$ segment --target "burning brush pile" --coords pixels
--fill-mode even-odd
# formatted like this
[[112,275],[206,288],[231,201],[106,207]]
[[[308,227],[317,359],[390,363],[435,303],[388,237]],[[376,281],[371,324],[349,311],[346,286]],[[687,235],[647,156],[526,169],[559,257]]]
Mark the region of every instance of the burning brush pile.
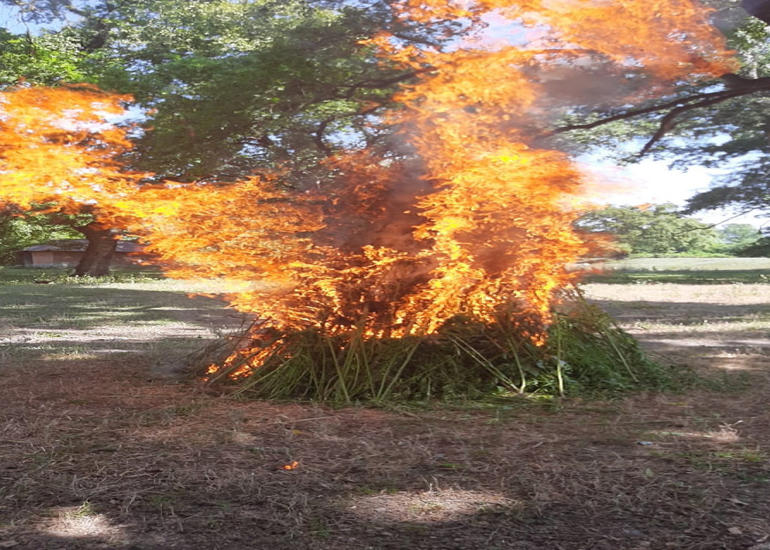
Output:
[[[565,153],[544,147],[543,130],[576,101],[571,89],[586,86],[585,76],[595,70],[633,84],[628,90],[613,89],[594,101],[624,103],[641,100],[685,79],[713,78],[729,71],[721,42],[698,7],[684,0],[634,0],[598,1],[425,0],[395,4],[400,17],[428,26],[454,20],[467,31],[443,49],[406,43],[386,33],[369,43],[387,63],[414,72],[415,78],[394,99],[400,107],[381,122],[392,126],[404,145],[398,153],[363,149],[338,154],[327,161],[336,183],[304,193],[289,192],[278,177],[257,177],[235,184],[136,184],[136,192],[107,192],[108,185],[83,187],[100,216],[147,237],[154,252],[169,262],[169,276],[217,278],[237,284],[227,298],[236,309],[253,313],[258,320],[243,334],[219,343],[197,358],[201,373],[209,383],[234,383],[237,390],[262,397],[295,397],[344,401],[472,395],[501,390],[564,392],[576,388],[613,389],[660,383],[665,373],[642,356],[634,341],[572,291],[575,275],[564,268],[594,246],[572,229],[572,223],[590,203],[581,171]],[[126,174],[130,184],[146,175]]]
[[671,371],[646,358],[635,340],[621,329],[601,310],[585,302],[576,290],[560,293],[562,312],[552,312],[547,326],[514,302],[487,321],[456,314],[430,334],[414,334],[397,337],[368,337],[363,324],[332,333],[318,328],[290,331],[274,330],[258,320],[245,334],[217,342],[195,356],[194,365],[210,364],[203,378],[210,383],[230,383],[235,393],[270,399],[301,398],[333,402],[474,398],[517,393],[539,393],[547,395],[600,394],[643,388],[663,388],[672,382]]

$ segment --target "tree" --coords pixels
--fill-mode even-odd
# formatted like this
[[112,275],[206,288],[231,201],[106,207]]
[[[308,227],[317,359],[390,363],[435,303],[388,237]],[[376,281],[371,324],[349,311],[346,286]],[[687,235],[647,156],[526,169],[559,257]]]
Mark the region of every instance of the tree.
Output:
[[[337,170],[325,159],[350,144],[379,147],[394,158],[419,158],[414,142],[404,145],[411,121],[385,125],[381,115],[388,107],[411,102],[413,115],[421,99],[406,93],[394,101],[391,94],[397,84],[422,75],[458,87],[449,74],[462,65],[482,71],[505,70],[512,98],[526,80],[544,82],[540,96],[527,101],[527,110],[515,101],[495,111],[513,137],[541,129],[542,118],[528,114],[569,109],[576,111],[576,95],[563,92],[577,82],[596,81],[602,72],[623,83],[624,98],[653,95],[683,77],[725,73],[722,53],[711,46],[712,34],[695,11],[672,1],[665,4],[677,18],[653,18],[633,1],[605,7],[618,24],[642,24],[649,33],[646,40],[597,36],[596,20],[581,18],[572,5],[556,11],[545,5],[524,6],[514,2],[481,1],[478,13],[468,13],[453,4],[430,3],[430,8],[405,8],[413,11],[407,18],[393,13],[387,0],[368,3],[296,0],[286,3],[264,0],[233,2],[222,0],[179,2],[168,0],[124,0],[81,2],[44,0],[22,3],[33,18],[57,17],[66,10],[80,18],[61,31],[78,37],[80,48],[76,66],[89,78],[111,88],[133,93],[144,107],[155,109],[144,129],[136,132],[138,146],[123,159],[131,169],[151,169],[159,178],[174,177],[183,181],[235,179],[251,171],[283,168],[291,185],[303,190],[334,178]],[[530,25],[528,11],[542,11],[553,31],[556,48],[528,52],[512,47],[484,62],[473,53],[452,57],[457,42],[449,30],[458,29],[468,35],[487,24],[481,14],[501,9]],[[469,119],[463,128],[475,127],[474,117],[494,102],[452,91]],[[680,43],[666,43],[681,20],[687,28]],[[361,41],[377,36],[384,28],[389,33],[387,38],[361,48]],[[585,109],[597,107],[594,94],[583,94]],[[519,151],[500,157],[515,164]],[[439,106],[448,112],[455,108],[448,101]],[[513,117],[507,112],[513,105],[520,112]],[[415,161],[414,172],[426,169]],[[426,19],[426,10],[437,15]],[[399,128],[403,133],[389,140]]]
[[612,206],[590,212],[579,219],[576,226],[584,231],[611,235],[621,251],[632,254],[643,255],[655,255],[679,253],[693,253],[713,251],[718,243],[717,235],[711,227],[704,223],[694,219],[681,216],[673,204],[638,206]]
[[763,237],[743,248],[736,251],[736,256],[751,257],[766,257],[770,256],[770,237]]
[[129,146],[123,131],[106,121],[110,116],[123,115],[122,103],[129,98],[104,93],[97,89],[82,85],[77,87],[42,88],[36,87],[23,87],[0,93],[3,119],[0,125],[0,189],[3,202],[27,211],[59,215],[60,224],[67,220],[80,232],[88,237],[89,245],[75,273],[101,275],[108,273],[111,258],[117,244],[117,234],[105,220],[112,220],[109,205],[136,192],[136,185],[143,175],[126,171],[116,158]]
[[770,77],[770,0],[744,0],[741,6],[754,17],[737,16],[728,2],[711,2],[721,9],[714,17],[729,12],[730,21],[725,26],[729,46],[737,52],[736,66],[718,79],[705,79],[700,82],[683,82],[666,93],[634,104],[605,109],[578,107],[552,135],[558,136],[568,132],[570,138],[592,146],[600,145],[607,149],[628,150],[618,146],[643,136],[647,142],[634,154],[621,153],[625,161],[635,162],[647,154],[670,160],[675,165],[697,164],[725,169],[723,175],[716,177],[714,188],[694,195],[688,202],[685,213],[731,206],[742,211],[766,211],[770,205],[770,181],[767,177],[770,167],[770,118],[768,114]]
[[720,240],[729,251],[736,251],[744,249],[757,242],[762,235],[757,228],[750,224],[731,223],[723,226],[717,229],[717,233]]
[[[85,79],[105,87],[131,93],[145,112],[145,128],[134,131],[134,148],[124,151],[122,162],[130,169],[151,170],[156,181],[171,177],[178,180],[236,180],[254,172],[288,171],[293,186],[308,189],[334,173],[320,163],[344,145],[373,143],[386,135],[373,117],[391,102],[390,97],[397,83],[414,76],[381,63],[371,49],[358,44],[388,26],[397,27],[401,37],[430,42],[430,34],[418,34],[394,18],[385,2],[376,2],[364,9],[331,2],[292,1],[280,3],[269,0],[233,3],[226,0],[179,2],[168,0],[151,0],[71,3],[54,1],[11,3],[22,7],[25,16],[41,22],[61,18],[68,12],[77,16],[77,21],[38,37],[5,35],[10,48],[3,80],[12,83],[22,79],[33,84],[55,84]],[[115,231],[96,220],[80,229],[92,244],[75,273],[96,274],[93,265],[107,265]]]
[[78,82],[88,79],[81,66],[82,55],[77,37],[68,32],[48,33],[38,36],[13,34],[0,27],[0,85],[14,83],[22,79],[35,85],[53,85],[63,82]]
[[18,252],[25,247],[49,240],[77,238],[78,233],[74,231],[69,224],[64,225],[56,223],[56,219],[45,214],[29,215],[24,215],[11,209],[0,210],[0,264],[10,264],[16,261]]
[[447,42],[450,22],[431,31],[395,17],[387,1],[378,0],[362,5],[344,1],[322,0],[253,0],[235,3],[227,0],[115,0],[76,3],[52,0],[26,3],[26,14],[35,20],[61,18],[68,11],[79,19],[54,34],[77,37],[80,44],[79,69],[93,82],[107,89],[132,94],[149,115],[144,133],[138,135],[130,163],[134,167],[178,180],[237,179],[256,170],[290,170],[297,185],[313,185],[329,171],[318,169],[318,162],[351,143],[370,145],[385,136],[375,117],[390,105],[397,84],[415,76],[412,71],[403,72],[377,58],[374,49],[360,44],[386,29],[396,33],[401,39],[424,44]]
[[[28,130],[32,141],[38,140],[43,150],[51,154],[49,160],[38,159],[41,165],[48,163],[50,170],[43,170],[62,181],[71,179],[66,170],[100,163],[87,155],[78,159],[68,154],[79,149],[88,149],[87,142],[101,139],[97,132],[84,131],[84,124],[104,122],[100,119],[74,121],[63,115],[62,121],[69,119],[79,127],[73,142],[64,136],[68,126],[52,123],[51,114],[66,112],[67,104],[52,106],[50,94],[34,92],[29,86],[65,85],[69,82],[80,82],[90,78],[84,63],[86,55],[82,49],[79,37],[68,29],[34,36],[30,34],[16,35],[0,28],[0,86],[8,90],[18,87],[19,95],[8,92],[2,94],[6,101],[2,108],[4,119],[0,127],[0,155],[6,171],[13,170],[17,175],[30,174],[30,167],[20,149],[19,125],[33,125]],[[82,200],[61,200],[61,193],[51,188],[51,182],[37,182],[34,177],[27,181],[20,180],[12,174],[4,173],[0,176],[3,186],[0,203],[6,202],[5,213],[12,212],[12,217],[6,220],[6,237],[9,246],[35,244],[19,237],[19,232],[45,240],[60,235],[71,237],[78,233],[88,239],[89,246],[75,270],[76,275],[102,275],[107,273],[117,241],[117,234],[94,217],[96,210]],[[41,109],[30,119],[29,114],[35,107],[14,99],[40,101],[52,110]],[[64,89],[61,96],[73,99],[73,107],[78,108],[79,92],[68,93]],[[95,102],[112,102],[95,91],[90,98]],[[118,114],[123,109],[114,103],[106,110]],[[24,211],[9,205],[24,206]],[[78,148],[77,139],[84,141]],[[57,161],[64,163],[57,168]],[[41,183],[39,189],[32,186]]]

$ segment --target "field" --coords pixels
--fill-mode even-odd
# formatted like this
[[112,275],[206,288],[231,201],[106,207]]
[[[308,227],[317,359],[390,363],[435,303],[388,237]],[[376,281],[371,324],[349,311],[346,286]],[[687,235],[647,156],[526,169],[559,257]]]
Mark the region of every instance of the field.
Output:
[[595,270],[587,278],[592,281],[614,283],[655,282],[675,282],[691,284],[742,283],[763,283],[770,282],[770,258],[673,258],[632,258],[602,263],[584,267]]
[[215,292],[216,283],[191,284],[130,275],[111,283],[75,284],[52,273],[0,269],[0,393],[0,548],[29,549],[340,549],[660,549],[770,549],[770,408],[770,285],[761,282],[768,266],[742,265],[728,269],[756,282],[731,284],[711,265],[692,270],[685,283],[655,282],[655,274],[682,271],[657,260],[631,282],[605,275],[584,285],[587,297],[612,313],[662,361],[695,368],[705,382],[677,394],[638,394],[611,401],[511,398],[487,402],[332,409],[309,403],[247,402],[212,394],[180,375],[186,355],[218,335],[239,328],[246,319],[209,296],[186,297],[185,291]]

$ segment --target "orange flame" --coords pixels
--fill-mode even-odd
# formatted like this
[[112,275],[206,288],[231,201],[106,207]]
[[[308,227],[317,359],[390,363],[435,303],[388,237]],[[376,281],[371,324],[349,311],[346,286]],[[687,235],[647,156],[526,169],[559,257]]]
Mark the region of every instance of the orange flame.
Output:
[[[708,24],[705,10],[689,0],[525,0],[405,0],[395,6],[400,18],[430,27],[449,20],[468,21],[475,38],[441,47],[406,45],[397,37],[385,33],[370,41],[388,63],[419,70],[421,76],[395,96],[403,107],[386,117],[416,154],[384,157],[371,150],[342,152],[327,163],[340,177],[326,189],[300,194],[287,192],[277,177],[254,177],[237,184],[140,184],[148,175],[122,171],[115,158],[129,146],[124,130],[104,122],[105,116],[119,114],[126,97],[106,95],[94,89],[21,89],[0,94],[3,117],[0,132],[0,198],[27,208],[34,202],[55,201],[70,212],[85,204],[112,222],[146,236],[153,251],[166,262],[170,277],[201,277],[242,282],[238,291],[225,289],[233,306],[266,320],[260,327],[287,330],[318,328],[334,334],[357,329],[374,338],[433,333],[456,315],[490,323],[516,305],[516,315],[535,321],[529,337],[542,345],[555,293],[576,277],[564,267],[586,251],[586,244],[570,227],[578,214],[583,176],[566,154],[541,147],[535,138],[549,110],[560,106],[553,88],[559,74],[577,67],[613,71],[619,81],[629,73],[645,74],[646,93],[638,86],[619,94],[622,101],[655,93],[679,80],[717,77],[732,68],[719,33]],[[283,343],[275,339],[258,353],[237,351],[224,364],[236,378],[247,375]]]
[[100,209],[120,197],[135,192],[135,183],[143,175],[127,173],[115,158],[131,146],[124,131],[105,119],[125,113],[122,103],[130,101],[131,97],[108,94],[88,85],[79,85],[71,88],[22,88],[0,94],[0,200],[28,209],[34,205],[56,202],[58,208],[70,213],[79,212],[85,204],[92,209]]

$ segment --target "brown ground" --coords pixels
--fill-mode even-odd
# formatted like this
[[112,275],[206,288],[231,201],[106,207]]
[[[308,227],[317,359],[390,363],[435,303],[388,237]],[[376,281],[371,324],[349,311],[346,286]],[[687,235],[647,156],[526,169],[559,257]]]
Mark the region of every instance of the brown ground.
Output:
[[[208,394],[167,374],[183,352],[210,335],[215,323],[234,325],[211,300],[131,296],[121,330],[103,328],[104,321],[83,322],[73,317],[53,321],[20,314],[46,301],[45,290],[19,286],[0,352],[0,548],[29,549],[260,549],[403,549],[770,549],[770,412],[767,405],[770,386],[770,286],[588,285],[588,294],[617,315],[650,349],[724,379],[723,391],[693,390],[685,394],[639,395],[615,402],[513,402],[498,406],[439,407],[425,411],[389,411],[354,408],[335,410],[312,405],[241,402]],[[161,323],[147,309],[162,308],[179,321]],[[95,301],[108,310],[123,290]],[[281,468],[297,460],[294,470]]]

